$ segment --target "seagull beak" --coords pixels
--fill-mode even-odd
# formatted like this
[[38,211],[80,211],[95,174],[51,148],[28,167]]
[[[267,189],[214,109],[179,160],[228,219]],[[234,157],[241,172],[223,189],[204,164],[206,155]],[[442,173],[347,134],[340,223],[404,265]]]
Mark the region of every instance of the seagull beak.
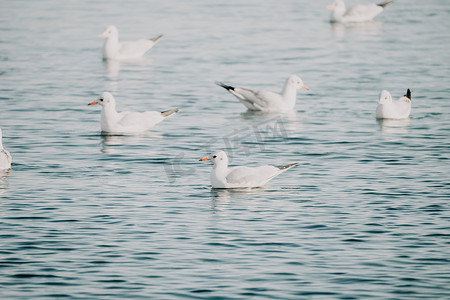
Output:
[[99,103],[97,101],[93,101],[88,104],[89,105],[94,105]]
[[207,161],[211,160],[207,157],[203,157],[205,158],[202,158],[198,161]]
[[328,10],[333,10],[333,6],[330,4],[331,5],[327,5],[326,8]]
[[303,89],[308,90],[310,89],[306,86],[302,86]]

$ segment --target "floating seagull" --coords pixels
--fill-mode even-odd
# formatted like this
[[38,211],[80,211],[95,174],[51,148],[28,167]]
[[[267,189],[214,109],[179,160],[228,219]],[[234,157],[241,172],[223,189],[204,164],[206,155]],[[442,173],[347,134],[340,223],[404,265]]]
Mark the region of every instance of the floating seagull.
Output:
[[119,38],[118,29],[114,25],[110,25],[103,33],[98,36],[102,38],[106,38],[102,51],[104,59],[111,59],[122,60],[135,59],[140,57],[144,55],[147,51],[151,49],[162,36],[162,34],[154,38],[150,39],[140,39],[136,41],[128,42],[119,42]]
[[381,91],[376,112],[376,118],[381,119],[405,119],[409,117],[411,110],[411,92],[408,88],[406,94],[395,101],[392,100],[392,96],[389,92],[385,90]]
[[262,186],[275,177],[287,170],[299,164],[297,163],[292,163],[281,167],[277,167],[269,165],[266,165],[258,167],[245,167],[247,166],[228,167],[228,157],[224,151],[216,151],[211,158],[205,157],[199,160],[202,161],[212,160],[214,164],[210,177],[212,188],[241,188],[258,187]]
[[134,112],[116,112],[116,105],[114,97],[108,92],[104,92],[99,99],[88,104],[91,105],[99,104],[102,106],[101,121],[101,128],[102,132],[111,133],[136,133],[146,131],[178,111],[178,109],[173,109],[161,112],[156,111]]
[[3,148],[2,141],[2,131],[0,127],[0,170],[4,170],[11,169],[11,166],[12,158],[10,154],[7,150]]
[[280,94],[279,94],[264,90],[254,91],[247,88],[230,86],[216,81],[216,84],[226,89],[251,111],[276,112],[285,112],[293,110],[296,102],[297,89],[302,88],[309,90],[303,83],[303,82],[297,75],[290,75],[285,84],[283,89]]
[[361,22],[371,21],[372,19],[383,11],[385,7],[393,2],[393,0],[378,4],[357,5],[347,9],[343,0],[334,0],[334,2],[326,7],[327,9],[332,10],[330,20],[332,22],[346,23]]

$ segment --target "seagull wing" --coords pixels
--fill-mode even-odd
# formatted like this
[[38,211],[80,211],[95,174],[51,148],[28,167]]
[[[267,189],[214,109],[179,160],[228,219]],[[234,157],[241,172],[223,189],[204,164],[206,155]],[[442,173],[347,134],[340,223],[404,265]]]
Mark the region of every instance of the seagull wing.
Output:
[[155,125],[163,120],[164,118],[160,112],[154,111],[147,111],[145,112],[122,112],[121,114],[122,118],[118,121],[118,125],[127,130],[128,131],[143,131],[149,129]]
[[240,187],[254,187],[263,185],[270,180],[281,173],[280,169],[276,167],[268,165],[257,167],[254,168],[243,166],[236,167],[230,168],[230,172],[226,176],[227,183],[233,186]]
[[130,42],[126,42],[120,43],[119,54],[124,57],[130,57],[128,58],[138,57],[143,55],[150,49],[154,46],[155,42],[152,40],[145,39],[141,39],[139,40]]
[[265,110],[272,106],[278,106],[282,101],[281,95],[265,90],[255,91],[245,88],[238,87],[233,91],[235,96],[245,105],[250,109],[246,104],[246,103],[253,107],[253,110]]
[[380,13],[383,9],[383,8],[375,4],[370,4],[366,5],[356,5],[352,7],[351,7],[344,13],[343,17],[349,19],[349,20],[360,21],[370,20]]
[[404,96],[393,102],[395,106],[395,108],[399,116],[403,118],[407,118],[409,115],[411,111],[411,101],[406,97]]
[[0,152],[0,170],[4,168],[8,168],[8,170],[11,166],[12,158],[9,152],[5,149],[1,149]]

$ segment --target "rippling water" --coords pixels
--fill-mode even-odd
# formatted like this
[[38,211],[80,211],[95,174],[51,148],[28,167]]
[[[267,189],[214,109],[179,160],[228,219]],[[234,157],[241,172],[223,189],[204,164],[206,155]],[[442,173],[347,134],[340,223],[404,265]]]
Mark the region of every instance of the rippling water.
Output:
[[[13,170],[0,175],[0,298],[5,299],[104,299],[117,298],[294,299],[305,298],[378,299],[450,298],[449,196],[450,70],[450,5],[445,1],[397,1],[372,23],[350,26],[330,25],[324,1],[130,1],[125,3],[110,1],[3,1],[0,5],[0,120],[5,148],[13,154]],[[233,165],[283,164],[298,161],[301,165],[272,180],[267,188],[247,190],[211,190],[209,183],[210,166],[197,160],[209,150],[224,149],[233,155]],[[223,89],[214,85],[215,80],[278,91],[289,74],[299,74],[311,91],[300,91],[295,114],[270,116],[245,113],[244,107]],[[179,106],[180,112],[145,134],[133,136],[100,136],[98,108],[86,106],[104,90],[114,93],[120,110],[163,110]],[[165,35],[142,61],[109,65],[101,60],[102,40],[96,37],[108,24],[116,24],[123,40]],[[379,90],[388,89],[396,99],[409,88],[413,91],[413,108],[410,121],[375,121],[375,108]]]

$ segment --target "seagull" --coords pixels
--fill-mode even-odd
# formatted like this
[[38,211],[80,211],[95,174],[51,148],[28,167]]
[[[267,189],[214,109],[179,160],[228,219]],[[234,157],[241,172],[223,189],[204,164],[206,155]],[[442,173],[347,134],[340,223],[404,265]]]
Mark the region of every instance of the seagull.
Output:
[[220,150],[214,153],[211,158],[207,157],[200,159],[200,161],[207,161],[211,160],[214,164],[210,177],[212,188],[245,188],[260,187],[262,186],[275,177],[298,164],[299,163],[293,163],[280,167],[268,165],[253,167],[240,166],[228,168],[228,158],[226,153]]
[[411,110],[411,92],[408,88],[406,94],[395,101],[392,100],[392,96],[389,92],[385,90],[381,91],[376,112],[376,118],[381,119],[405,119],[409,117]]
[[0,127],[0,170],[6,170],[11,169],[11,166],[12,158],[10,154],[7,150],[3,148],[2,139],[2,131]]
[[162,34],[154,38],[150,39],[140,39],[136,41],[128,42],[119,42],[119,36],[118,29],[114,25],[110,25],[103,33],[98,36],[106,39],[103,48],[103,58],[106,59],[124,60],[135,59],[140,57],[144,55],[147,51],[151,49],[162,36]]
[[280,94],[279,94],[264,90],[254,91],[250,89],[241,87],[233,87],[217,81],[215,83],[229,91],[232,94],[250,111],[275,112],[287,112],[293,110],[296,102],[297,89],[302,88],[306,90],[310,89],[304,85],[302,80],[297,75],[290,75],[285,84],[283,89]]
[[97,101],[92,101],[87,105],[93,105],[98,104],[102,106],[101,121],[101,131],[107,133],[115,133],[119,134],[124,133],[136,133],[146,131],[178,111],[178,109],[173,109],[161,112],[156,111],[134,112],[116,112],[116,103],[114,98],[110,92],[104,92]]
[[347,9],[343,0],[334,0],[334,2],[326,7],[327,9],[333,11],[331,12],[330,21],[333,22],[346,23],[363,22],[370,21],[384,10],[384,8],[393,2],[393,0],[378,4],[357,5]]

